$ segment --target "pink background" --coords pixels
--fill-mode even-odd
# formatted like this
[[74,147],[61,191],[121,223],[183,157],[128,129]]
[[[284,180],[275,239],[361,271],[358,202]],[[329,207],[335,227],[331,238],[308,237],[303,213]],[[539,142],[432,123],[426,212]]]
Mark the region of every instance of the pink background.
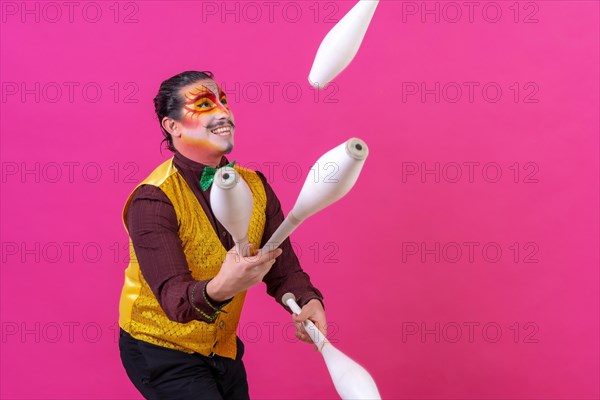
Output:
[[[469,8],[461,3],[382,1],[356,59],[331,87],[316,96],[305,80],[322,37],[355,2],[278,2],[270,19],[265,2],[225,2],[159,1],[78,3],[71,18],[64,3],[6,2],[1,3],[2,158],[1,397],[15,399],[139,399],[119,360],[115,331],[128,241],[119,217],[125,200],[134,186],[171,153],[159,153],[160,132],[150,103],[162,80],[187,69],[211,70],[228,91],[238,126],[233,160],[265,171],[288,212],[310,167],[321,154],[352,136],[362,137],[370,146],[370,156],[356,186],[346,198],[307,221],[293,236],[304,267],[325,296],[331,336],[337,346],[370,370],[384,399],[521,398],[591,399],[599,397],[599,185],[599,83],[598,2],[590,1],[502,2],[478,2],[469,22]],[[252,397],[259,399],[337,398],[321,356],[293,339],[289,316],[259,286],[250,291],[240,327]],[[439,81],[439,103],[431,93],[421,98],[421,82],[431,91]],[[421,172],[439,164],[439,177]],[[437,7],[440,14],[418,14]],[[95,87],[101,87],[101,95],[94,103]],[[464,91],[455,101],[457,86]],[[76,85],[70,99],[68,85]],[[468,85],[475,88],[469,100]]]

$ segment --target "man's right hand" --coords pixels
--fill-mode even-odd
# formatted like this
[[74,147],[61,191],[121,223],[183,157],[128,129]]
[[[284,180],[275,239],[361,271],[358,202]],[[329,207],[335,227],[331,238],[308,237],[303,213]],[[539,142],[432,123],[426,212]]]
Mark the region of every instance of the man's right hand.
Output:
[[283,252],[279,248],[263,253],[263,249],[259,250],[255,255],[247,257],[240,256],[234,248],[229,250],[219,272],[206,286],[206,292],[209,297],[217,302],[222,302],[231,298],[237,294],[261,282],[263,278],[269,271],[276,259]]

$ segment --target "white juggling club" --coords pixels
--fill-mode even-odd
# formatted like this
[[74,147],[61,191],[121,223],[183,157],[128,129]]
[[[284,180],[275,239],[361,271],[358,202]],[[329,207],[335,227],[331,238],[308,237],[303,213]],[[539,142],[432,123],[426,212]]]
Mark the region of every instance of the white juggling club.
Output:
[[[321,331],[318,330],[312,321],[306,320],[303,324],[306,331],[321,353],[323,357],[337,392],[342,399],[367,399],[372,400],[381,399],[376,385],[373,379],[366,369],[361,366],[332,345]],[[282,302],[288,306],[295,314],[301,314],[301,309],[296,302],[295,296],[291,293],[286,293],[282,298]]]
[[354,185],[361,171],[368,154],[368,148],[365,142],[357,138],[352,138],[329,151],[319,158],[312,168],[313,176],[309,173],[293,208],[282,223],[263,247],[269,250],[275,249],[307,218],[340,199],[347,194]]
[[240,176],[234,168],[228,167],[223,167],[216,171],[210,195],[211,207],[215,216],[231,235],[235,243],[238,254],[245,256],[249,256],[248,239],[248,229],[253,207],[253,200],[251,191],[244,179]]
[[326,85],[345,69],[357,54],[364,37],[379,1],[380,0],[360,0],[329,32],[323,40],[318,50],[308,79],[310,84],[316,88],[322,88]]

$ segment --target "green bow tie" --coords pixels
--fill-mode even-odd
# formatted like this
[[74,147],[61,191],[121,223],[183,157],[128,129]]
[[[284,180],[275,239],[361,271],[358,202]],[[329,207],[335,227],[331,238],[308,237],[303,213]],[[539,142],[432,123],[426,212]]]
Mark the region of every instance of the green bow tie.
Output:
[[[219,168],[215,168],[207,166],[205,167],[204,167],[200,181],[200,186],[202,187],[203,191],[205,191],[210,187],[214,180],[214,177],[216,173]],[[224,166],[225,167],[233,167],[236,161],[232,161]]]

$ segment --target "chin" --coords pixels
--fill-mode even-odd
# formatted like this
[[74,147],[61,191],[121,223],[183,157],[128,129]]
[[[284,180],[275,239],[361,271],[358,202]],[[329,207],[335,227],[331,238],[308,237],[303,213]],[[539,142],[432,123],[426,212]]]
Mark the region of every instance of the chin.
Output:
[[232,152],[233,151],[233,147],[234,147],[233,143],[228,143],[227,147],[224,151],[223,153],[226,154],[228,154]]

